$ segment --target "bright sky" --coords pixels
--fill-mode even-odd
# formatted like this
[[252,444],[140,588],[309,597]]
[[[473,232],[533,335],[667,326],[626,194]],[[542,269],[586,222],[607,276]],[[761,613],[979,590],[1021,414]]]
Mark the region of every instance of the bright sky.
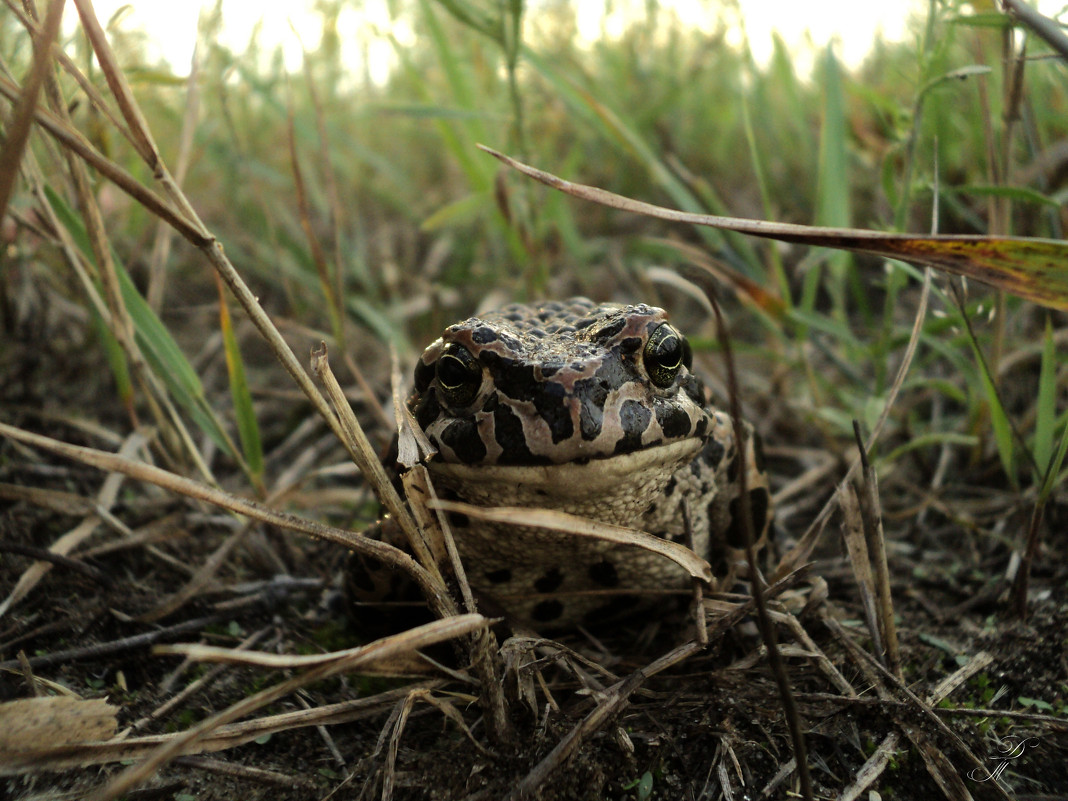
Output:
[[[756,58],[764,61],[772,50],[772,30],[777,29],[790,47],[803,46],[807,34],[818,48],[835,39],[838,55],[851,65],[861,61],[878,30],[890,41],[905,36],[908,11],[927,7],[924,0],[883,3],[850,0],[736,0],[742,14],[733,17],[731,42],[742,42],[742,19]],[[289,11],[272,10],[261,0],[224,0],[224,43],[237,51],[243,49],[257,23],[261,24],[260,41],[264,44],[282,43],[288,67],[299,70],[302,45],[313,50],[319,40],[318,16],[306,10],[313,0],[293,0],[273,7]],[[154,47],[178,72],[184,72],[190,61],[201,3],[194,0],[96,0],[94,7],[104,25],[115,11],[125,5],[123,28],[145,30]],[[357,68],[361,49],[356,43],[367,40],[371,64],[389,64],[393,50],[383,37],[367,36],[369,30],[387,31],[403,41],[410,38],[411,31],[390,23],[386,0],[363,0],[360,11],[353,2],[338,21],[343,41],[352,43],[352,57]],[[710,3],[693,0],[660,0],[662,6],[674,6],[683,21],[696,27],[707,25]],[[582,1],[578,19],[581,34],[592,40],[599,36],[606,3]],[[617,12],[603,23],[610,34],[622,28],[624,13]],[[643,9],[641,0],[615,0],[607,4],[617,9]],[[537,14],[537,0],[528,5],[528,15]]]

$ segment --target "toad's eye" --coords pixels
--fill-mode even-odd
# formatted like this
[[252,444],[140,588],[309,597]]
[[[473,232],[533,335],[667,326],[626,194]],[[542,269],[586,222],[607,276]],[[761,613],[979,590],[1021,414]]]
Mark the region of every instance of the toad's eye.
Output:
[[472,354],[464,347],[454,342],[447,346],[436,364],[435,371],[441,393],[447,404],[454,407],[463,407],[469,405],[475,398],[481,386],[483,374],[482,367]]
[[692,364],[692,353],[689,345],[685,338],[669,324],[663,323],[650,335],[643,353],[644,364],[647,374],[654,385],[661,388],[670,387],[682,367],[690,368]]

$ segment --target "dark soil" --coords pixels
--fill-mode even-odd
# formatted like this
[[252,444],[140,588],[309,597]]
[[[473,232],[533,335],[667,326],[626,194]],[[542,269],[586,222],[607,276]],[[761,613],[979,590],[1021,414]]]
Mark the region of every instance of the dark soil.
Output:
[[[885,799],[957,798],[955,786],[941,790],[923,757],[942,763],[974,799],[1068,797],[1068,577],[1063,508],[1050,508],[1032,573],[1026,617],[1014,617],[1006,575],[1015,543],[1026,533],[1031,507],[1017,496],[991,488],[977,501],[975,487],[995,483],[974,466],[962,466],[958,484],[942,488],[938,511],[916,514],[920,475],[895,474],[882,490],[905,692],[846,646],[872,651],[854,578],[832,521],[810,572],[779,598],[856,694],[850,698],[786,626],[777,629],[801,718],[816,797],[837,797],[888,735],[900,737],[885,769],[871,786]],[[358,645],[339,587],[346,556],[335,547],[256,527],[226,557],[211,581],[162,619],[149,623],[136,620],[176,593],[239,526],[217,510],[126,480],[111,513],[128,531],[103,523],[70,555],[0,619],[0,701],[29,697],[32,691],[16,658],[23,653],[36,677],[59,683],[83,698],[106,698],[119,708],[119,731],[140,721],[132,736],[179,731],[280,679],[270,670],[225,667],[199,691],[154,719],[147,716],[210,668],[151,653],[150,644],[114,645],[137,634],[159,633],[158,642],[199,642],[233,647],[256,631],[255,649],[287,654],[316,652]],[[599,704],[606,702],[602,692],[692,636],[684,614],[657,621],[639,620],[592,640],[576,633],[562,639],[605,672],[543,647],[538,664],[503,670],[512,739],[491,741],[471,684],[443,683],[433,694],[457,710],[480,748],[436,707],[417,701],[398,736],[395,762],[389,756],[394,721],[389,708],[372,717],[323,729],[295,728],[229,750],[171,761],[129,798],[267,799],[380,798],[386,781],[397,799],[502,799]],[[732,631],[716,632],[708,649],[650,678],[536,788],[542,799],[674,799],[796,797],[795,773],[772,783],[793,754],[784,707],[751,615]],[[0,417],[8,423],[67,441],[115,451],[117,443],[74,424],[77,418],[125,432],[129,423],[106,387],[106,372],[93,353],[46,330],[11,332],[0,358]],[[7,490],[0,501],[0,591],[5,597],[38,555],[84,519],[86,513],[18,498]],[[95,498],[105,478],[101,472],[0,439],[0,482]],[[33,769],[0,778],[0,795],[15,798],[82,797],[125,769],[115,763],[62,770]],[[401,680],[351,676],[323,681],[257,712],[256,716],[322,706],[401,687]],[[308,478],[288,508],[361,529],[375,513],[374,505],[330,502],[327,492],[354,486],[353,478]],[[805,493],[811,501],[784,505],[778,551],[798,537],[834,488],[836,472]],[[916,701],[983,651],[992,659],[931,711]],[[780,449],[774,468],[778,485],[804,471]],[[277,406],[278,443],[294,415],[291,400],[265,398]],[[993,709],[1022,716],[965,715],[960,709]],[[321,447],[324,428],[307,433],[304,447]],[[333,447],[316,464],[340,464],[344,458]],[[133,536],[137,544],[81,556]],[[529,680],[534,707],[516,691]],[[812,601],[825,580],[827,600]]]

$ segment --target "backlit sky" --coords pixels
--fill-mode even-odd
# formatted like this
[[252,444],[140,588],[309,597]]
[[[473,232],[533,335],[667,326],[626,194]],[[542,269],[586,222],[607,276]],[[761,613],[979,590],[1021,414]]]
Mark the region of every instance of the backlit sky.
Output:
[[[742,20],[755,56],[763,61],[772,50],[772,29],[778,30],[788,45],[798,49],[809,35],[817,47],[834,40],[838,55],[849,64],[859,63],[878,30],[890,41],[905,37],[908,12],[926,8],[924,0],[899,0],[885,4],[860,0],[741,0],[723,4],[741,9],[728,15],[734,43],[742,42]],[[237,51],[242,50],[256,24],[261,21],[261,44],[281,43],[288,67],[299,70],[301,45],[313,50],[319,38],[318,17],[306,10],[312,0],[295,0],[269,8],[262,0],[224,0],[224,43]],[[193,0],[96,0],[94,7],[104,25],[116,10],[126,5],[123,27],[145,29],[153,48],[179,72],[184,72],[190,61],[201,3]],[[344,12],[339,22],[343,41],[358,43],[372,26],[380,31],[388,30],[403,42],[412,32],[389,22],[386,0],[364,0]],[[581,34],[590,41],[599,37],[602,26],[610,33],[621,29],[628,10],[642,13],[642,0],[610,0],[606,2],[581,1],[578,21]],[[662,6],[673,6],[684,22],[696,27],[709,26],[717,3],[697,0],[660,0]],[[375,36],[369,50],[372,63],[388,64],[393,55],[388,42]],[[537,14],[538,0],[530,0],[527,15]],[[353,45],[351,59],[360,59],[361,48]],[[68,22],[74,22],[74,9],[68,4]],[[617,10],[604,20],[605,5]]]

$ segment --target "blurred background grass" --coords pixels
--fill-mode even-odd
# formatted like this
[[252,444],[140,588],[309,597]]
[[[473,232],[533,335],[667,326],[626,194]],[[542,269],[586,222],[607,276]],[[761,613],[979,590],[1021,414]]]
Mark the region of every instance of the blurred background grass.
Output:
[[[581,293],[601,300],[658,302],[683,318],[700,351],[717,350],[717,339],[697,304],[654,269],[702,261],[764,289],[766,297],[726,279],[723,290],[749,369],[748,402],[769,442],[845,449],[854,417],[873,425],[912,327],[920,273],[906,265],[778,245],[635,217],[575,201],[506,171],[474,146],[481,142],[566,178],[665,206],[782,221],[928,233],[936,205],[939,231],[1062,237],[1066,168],[1065,68],[1039,41],[1011,35],[1010,21],[986,3],[931,2],[902,44],[875,42],[864,64],[847,70],[830,48],[802,55],[815,66],[805,75],[781,41],[766,64],[727,42],[725,25],[697,31],[652,0],[619,33],[588,42],[578,35],[575,4],[402,0],[388,4],[395,23],[368,34],[392,47],[397,66],[381,81],[344,63],[337,19],[359,3],[321,0],[322,39],[298,72],[287,71],[279,51],[252,42],[240,53],[218,43],[225,2],[202,18],[195,75],[147,60],[145,36],[114,17],[108,33],[164,156],[200,215],[300,353],[323,336],[353,358],[381,402],[388,395],[389,344],[398,348],[404,366],[443,326],[491,304]],[[1031,485],[1047,473],[1051,444],[1065,425],[1065,317],[972,285],[958,307],[940,277],[915,364],[885,438],[895,459],[907,453],[928,479],[953,464],[978,472],[979,480]],[[258,361],[251,329],[237,320],[236,340],[219,321],[218,298],[199,252],[177,239],[172,245],[149,213],[103,181],[95,186],[114,251],[209,389],[226,386],[222,350]],[[32,229],[34,198],[25,192],[15,198],[16,221],[4,228],[3,315],[9,337],[54,336],[59,329],[33,329],[19,299],[27,281],[82,309],[87,305],[48,236]],[[100,150],[149,184],[153,176],[65,76],[62,85],[76,124]],[[266,399],[285,397],[267,360],[246,379],[258,403],[221,412],[228,428],[265,414]],[[0,14],[0,54],[12,75],[24,75],[31,51],[29,37],[11,14]],[[73,198],[62,160],[40,136],[32,145],[57,196]],[[62,46],[101,89],[105,85],[79,32]],[[82,315],[64,314],[62,336],[100,353]],[[300,404],[273,424],[280,438],[300,420]]]

